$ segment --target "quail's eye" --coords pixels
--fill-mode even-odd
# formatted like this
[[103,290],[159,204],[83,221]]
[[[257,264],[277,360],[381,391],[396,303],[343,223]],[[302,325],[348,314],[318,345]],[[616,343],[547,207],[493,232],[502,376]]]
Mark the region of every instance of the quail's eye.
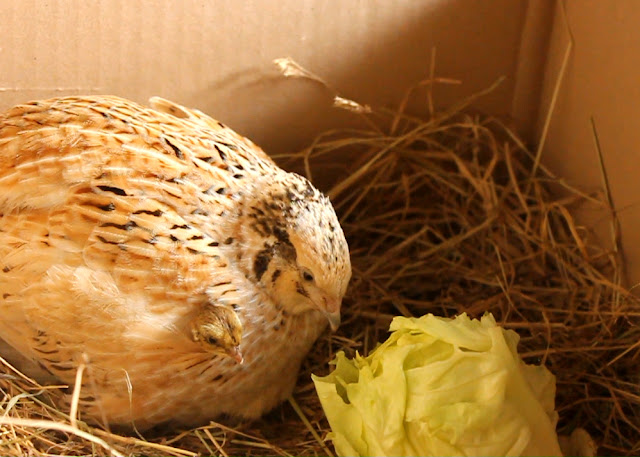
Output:
[[314,281],[314,277],[312,273],[307,270],[304,270],[303,273],[303,279],[308,282],[312,282]]
[[214,337],[210,336],[209,335],[206,339],[207,343],[211,345],[216,345],[218,343],[218,339]]

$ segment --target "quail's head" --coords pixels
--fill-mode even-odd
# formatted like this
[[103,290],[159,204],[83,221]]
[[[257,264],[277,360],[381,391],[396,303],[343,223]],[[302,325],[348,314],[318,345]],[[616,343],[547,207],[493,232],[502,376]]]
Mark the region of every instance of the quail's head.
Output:
[[331,202],[306,179],[289,172],[285,177],[268,185],[259,200],[250,207],[248,223],[243,226],[245,246],[249,252],[250,263],[246,265],[249,274],[267,291],[274,303],[293,314],[311,311],[322,312],[328,319],[333,331],[340,325],[340,309],[351,275],[351,266],[347,242]]

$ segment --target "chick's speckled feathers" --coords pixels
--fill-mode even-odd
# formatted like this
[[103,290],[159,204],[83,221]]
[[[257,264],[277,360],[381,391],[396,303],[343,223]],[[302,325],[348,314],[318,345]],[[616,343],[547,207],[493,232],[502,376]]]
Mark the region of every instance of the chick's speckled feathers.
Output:
[[[0,116],[0,337],[26,357],[37,362],[63,382],[72,383],[80,357],[87,357],[90,365],[80,404],[86,418],[106,417],[109,422],[144,427],[171,419],[186,424],[199,423],[223,413],[254,418],[284,399],[292,389],[301,360],[329,321],[335,324],[351,272],[346,241],[330,202],[303,177],[281,170],[259,147],[208,116],[156,97],[151,100],[154,110],[111,95],[61,98],[18,105]],[[239,344],[244,364],[233,350]],[[217,338],[203,338],[213,331]]]

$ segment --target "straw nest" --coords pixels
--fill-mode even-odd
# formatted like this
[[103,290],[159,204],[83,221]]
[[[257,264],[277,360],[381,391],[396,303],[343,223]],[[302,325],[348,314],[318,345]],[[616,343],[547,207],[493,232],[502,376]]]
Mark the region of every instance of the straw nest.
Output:
[[[353,105],[368,125],[367,129],[327,132],[301,153],[278,158],[285,167],[297,169],[325,184],[339,214],[351,248],[354,277],[343,306],[344,322],[337,333],[321,337],[304,364],[292,399],[259,421],[227,427],[216,423],[190,431],[160,430],[145,436],[122,436],[87,426],[67,411],[59,411],[48,404],[61,387],[41,387],[5,364],[0,368],[0,387],[3,395],[0,420],[0,455],[82,454],[87,455],[298,455],[331,454],[331,444],[321,441],[329,430],[310,379],[310,373],[325,375],[336,350],[366,353],[386,337],[392,315],[418,316],[427,313],[450,316],[464,311],[475,317],[490,310],[499,322],[521,334],[520,352],[528,363],[545,363],[557,377],[557,406],[560,416],[559,430],[566,433],[579,426],[589,430],[603,453],[640,454],[640,398],[638,373],[640,301],[620,286],[619,253],[600,247],[585,228],[577,226],[571,215],[572,207],[586,201],[606,206],[600,199],[573,189],[549,173],[505,125],[493,117],[467,113],[468,100],[444,112],[432,112],[425,120],[403,114],[404,102],[398,112],[376,111]],[[549,191],[553,184],[562,192]]]

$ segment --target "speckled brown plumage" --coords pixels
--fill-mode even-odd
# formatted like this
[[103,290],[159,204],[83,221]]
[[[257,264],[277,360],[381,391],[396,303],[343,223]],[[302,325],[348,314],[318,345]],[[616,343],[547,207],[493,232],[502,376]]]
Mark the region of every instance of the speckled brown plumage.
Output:
[[[339,321],[339,307],[351,274],[347,244],[330,202],[303,177],[281,170],[259,147],[208,116],[159,98],[151,99],[152,109],[113,96],[59,98],[15,106],[0,117],[0,336],[26,357],[37,362],[62,381],[72,385],[79,360],[89,358],[80,404],[83,417],[145,427],[169,420],[192,425],[224,413],[250,418],[258,416],[285,398],[292,389],[301,360],[330,320],[334,327]],[[241,321],[243,364],[208,350],[194,337],[193,326],[211,306],[230,307]]]

